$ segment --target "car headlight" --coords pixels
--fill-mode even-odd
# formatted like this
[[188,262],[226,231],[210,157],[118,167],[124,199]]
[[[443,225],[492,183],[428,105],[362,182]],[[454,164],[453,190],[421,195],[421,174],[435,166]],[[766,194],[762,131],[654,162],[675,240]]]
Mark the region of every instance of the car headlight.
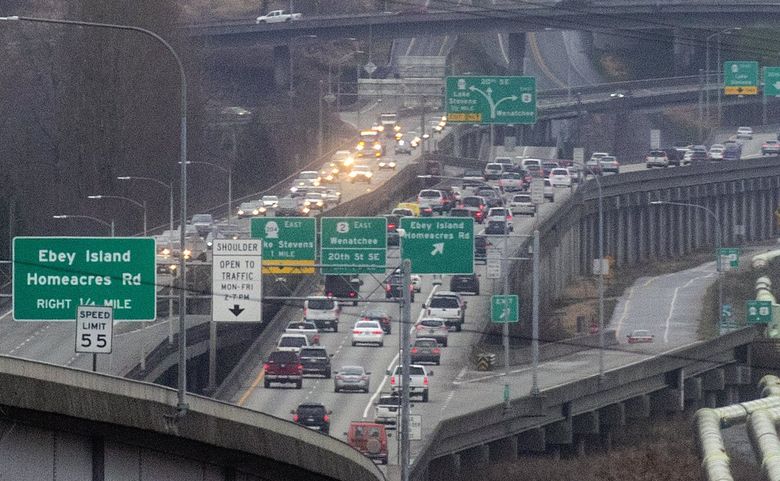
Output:
[[187,249],[185,249],[182,253],[182,254],[186,260],[190,258],[192,254],[191,250]]
[[398,140],[398,144],[399,146],[403,146],[405,142],[402,140]]
[[394,168],[396,165],[396,163],[392,161],[388,164],[389,166]]
[[361,151],[363,150],[364,146],[365,145],[359,144],[356,146],[356,150]]
[[306,207],[305,206],[302,210],[302,211],[304,214],[308,214],[310,211],[310,209]]
[[[260,213],[265,213],[267,211],[266,207],[263,206],[258,209],[257,208],[259,214]],[[257,215],[256,213],[255,215]]]
[[307,207],[312,203],[309,200],[307,200],[304,202],[304,206],[308,206]]
[[398,125],[396,124],[393,129],[394,129],[395,132],[399,132],[401,129],[400,125]]
[[351,177],[355,177],[357,174],[357,173],[353,171],[354,172],[350,172],[349,176]]
[[162,255],[165,256],[169,256],[171,253],[170,249],[166,248],[164,248],[161,252]]
[[298,187],[296,186],[294,186],[290,188],[290,191],[294,193],[298,190]]
[[241,209],[239,209],[238,212],[237,212],[239,216],[241,216],[245,214],[245,212]]
[[380,166],[378,167],[385,167],[383,166],[388,165],[384,162],[380,162],[378,165]]

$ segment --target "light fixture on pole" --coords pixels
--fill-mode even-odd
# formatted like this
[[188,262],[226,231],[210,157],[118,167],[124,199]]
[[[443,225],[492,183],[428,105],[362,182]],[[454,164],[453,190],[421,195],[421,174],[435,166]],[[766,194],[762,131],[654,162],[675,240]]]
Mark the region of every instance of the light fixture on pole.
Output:
[[146,237],[147,235],[147,214],[146,201],[140,202],[127,197],[111,195],[90,195],[86,197],[89,199],[94,199],[98,200],[103,199],[113,199],[122,200],[133,204],[143,209],[143,236]]
[[[180,162],[180,217],[183,223],[187,217],[187,170],[186,166],[187,154],[187,87],[186,74],[180,58],[171,45],[164,39],[153,31],[136,26],[82,21],[19,16],[0,17],[0,21],[43,23],[117,30],[132,31],[143,34],[162,44],[175,60],[180,79],[180,127],[179,140]],[[184,256],[180,256],[179,297],[179,333],[177,405],[177,418],[185,415],[189,408],[186,402],[186,329],[185,321],[186,313],[186,261]],[[186,234],[183,227],[180,231],[180,245],[185,246]]]
[[598,189],[598,214],[599,234],[598,263],[599,268],[598,277],[598,285],[599,305],[598,309],[599,317],[599,382],[603,382],[605,378],[604,355],[605,348],[604,317],[604,236],[603,213],[603,194],[600,180],[591,167],[584,163],[576,163],[588,170],[596,181]]
[[232,168],[230,167],[226,168],[214,163],[209,162],[205,161],[188,161],[188,164],[192,164],[199,165],[197,164],[207,165],[212,167],[222,172],[227,174],[228,180],[228,199],[227,204],[228,210],[227,219],[229,225],[231,221],[232,209]]
[[171,241],[173,241],[174,231],[174,190],[173,181],[169,184],[154,178],[139,176],[116,176],[117,180],[139,180],[153,182],[165,188],[169,191],[169,234],[171,237]]
[[697,204],[659,200],[650,202],[651,205],[668,205],[685,207],[701,209],[713,218],[714,222],[716,238],[716,268],[718,275],[718,307],[719,313],[718,317],[720,326],[723,322],[723,290],[722,273],[723,273],[721,256],[722,238],[722,231],[719,218],[712,210],[704,206]]
[[103,225],[109,228],[110,236],[113,237],[115,236],[115,226],[113,218],[110,222],[108,222],[96,217],[86,215],[64,214],[52,215],[52,219],[85,219],[93,221]]

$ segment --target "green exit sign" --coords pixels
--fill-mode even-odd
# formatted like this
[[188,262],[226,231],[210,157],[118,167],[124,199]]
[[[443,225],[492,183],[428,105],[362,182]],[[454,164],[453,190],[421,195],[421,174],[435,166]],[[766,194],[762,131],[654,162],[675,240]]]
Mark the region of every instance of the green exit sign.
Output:
[[749,324],[767,324],[772,322],[772,305],[771,301],[766,301],[750,300],[746,302],[747,322]]
[[536,124],[537,111],[536,77],[518,76],[453,76],[446,78],[446,105],[448,122],[459,123],[500,124]]
[[496,323],[515,323],[519,322],[519,297],[516,295],[493,295],[491,298],[491,322]]
[[61,237],[18,237],[14,239],[13,264],[13,313],[15,321],[75,321],[77,308],[81,306],[104,306],[113,307],[114,319],[118,321],[153,321],[156,317],[156,286],[155,241],[151,238]]
[[321,217],[320,234],[322,274],[338,274],[385,273],[387,245],[387,219],[383,217],[341,217],[333,218]]

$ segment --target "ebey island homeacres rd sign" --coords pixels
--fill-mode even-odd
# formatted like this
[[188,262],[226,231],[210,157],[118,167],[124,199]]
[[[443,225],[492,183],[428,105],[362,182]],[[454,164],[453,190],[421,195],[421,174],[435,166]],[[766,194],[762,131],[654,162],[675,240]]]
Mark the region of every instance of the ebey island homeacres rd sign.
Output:
[[113,308],[114,321],[150,321],[156,319],[156,291],[155,240],[150,238],[58,237],[18,237],[14,239],[13,262],[13,316],[16,321],[75,321],[77,306],[108,306]]

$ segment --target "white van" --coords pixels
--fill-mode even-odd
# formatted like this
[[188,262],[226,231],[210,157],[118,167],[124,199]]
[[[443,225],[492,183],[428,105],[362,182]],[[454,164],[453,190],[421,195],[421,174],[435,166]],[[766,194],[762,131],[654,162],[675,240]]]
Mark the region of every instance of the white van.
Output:
[[522,160],[522,168],[528,172],[535,177],[543,177],[542,163],[540,159],[535,159],[527,158]]
[[503,172],[504,172],[504,168],[505,164],[499,163],[493,162],[495,163],[487,163],[484,168],[484,175],[486,180],[498,180]]
[[317,326],[318,330],[330,329],[334,332],[338,332],[338,325],[340,314],[340,307],[338,301],[330,297],[322,296],[308,296],[304,303],[303,316],[304,320],[313,322]]

